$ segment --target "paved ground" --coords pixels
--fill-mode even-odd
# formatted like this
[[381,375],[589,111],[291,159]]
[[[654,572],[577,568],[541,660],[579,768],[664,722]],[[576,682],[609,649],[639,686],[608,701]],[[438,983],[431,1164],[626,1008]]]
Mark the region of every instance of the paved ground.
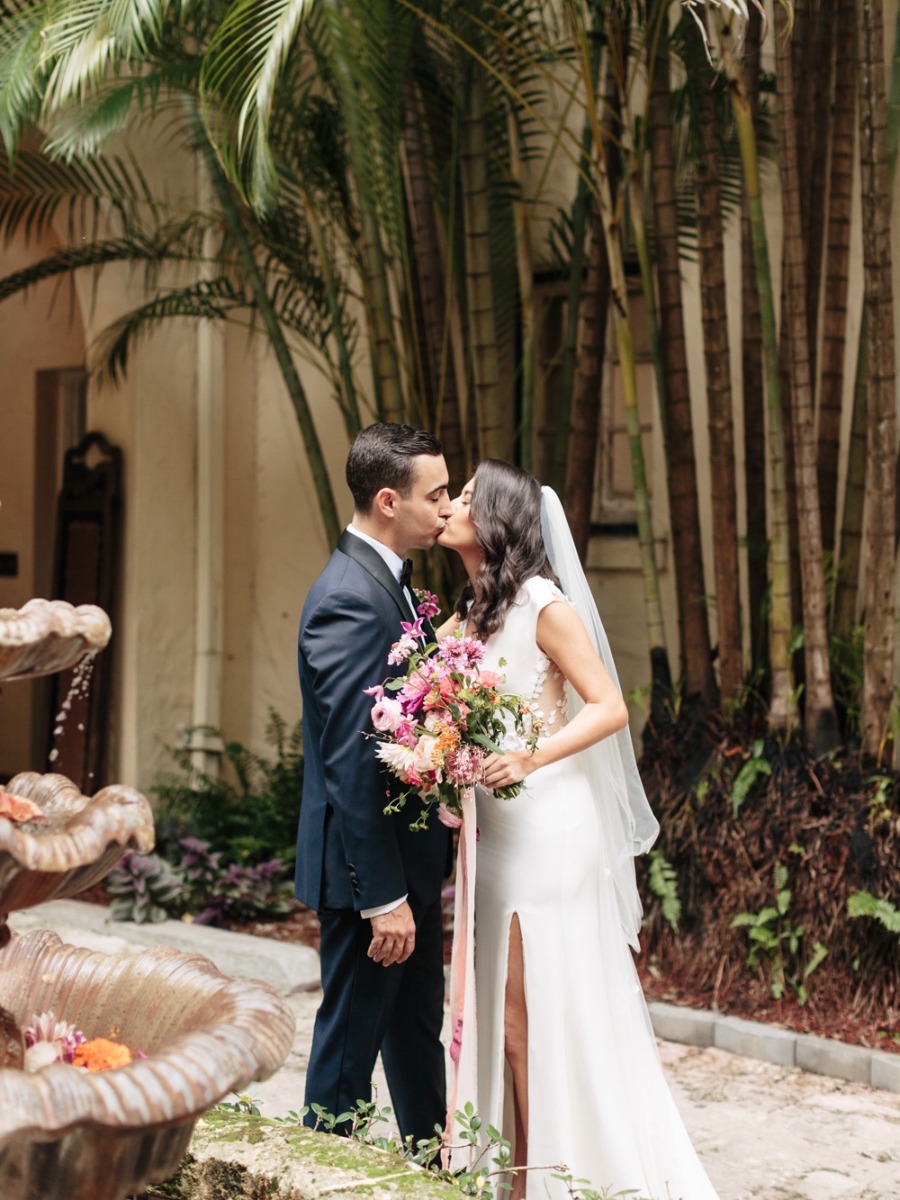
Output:
[[[688,1128],[722,1200],[900,1200],[900,1094],[767,1063],[713,1048],[697,1048],[661,1041],[661,1056]],[[107,924],[104,910],[72,902],[59,902],[10,918],[13,929],[54,928],[65,941],[111,952],[140,949],[147,944],[175,944],[181,949],[202,951],[227,973],[265,978],[284,993],[298,1023],[293,1052],[281,1070],[267,1082],[254,1086],[253,1093],[265,1115],[282,1115],[300,1106],[311,1030],[318,1001],[317,956],[304,948],[170,922],[151,927]],[[389,1099],[382,1079],[378,1095],[386,1105]]]

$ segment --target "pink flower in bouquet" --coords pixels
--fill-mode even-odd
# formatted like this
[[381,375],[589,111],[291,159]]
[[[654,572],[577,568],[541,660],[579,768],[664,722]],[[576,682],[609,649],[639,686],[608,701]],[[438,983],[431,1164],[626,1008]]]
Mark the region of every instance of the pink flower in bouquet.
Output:
[[[432,609],[419,605],[422,620],[402,623],[403,635],[391,649],[389,665],[405,662],[405,674],[364,691],[375,699],[372,712],[379,761],[407,788],[385,806],[385,813],[399,812],[412,792],[418,792],[422,808],[409,828],[426,829],[430,810],[435,807],[439,820],[452,827],[459,826],[463,792],[482,779],[484,758],[489,751],[499,752],[509,734],[517,735],[533,751],[540,728],[523,697],[503,692],[504,675],[495,670],[481,670],[485,645],[475,638],[450,637],[440,644],[423,645],[422,626]],[[496,789],[497,794],[509,799],[520,792],[522,783]],[[396,698],[386,697],[386,689],[396,692]]]
[[372,723],[375,729],[380,732],[395,732],[403,722],[403,711],[400,700],[385,697],[378,700],[372,709],[371,714]]
[[470,786],[481,779],[484,759],[484,753],[480,748],[470,745],[462,745],[446,754],[445,767],[448,778],[458,786]]
[[418,599],[417,611],[424,619],[432,619],[440,613],[440,607],[436,595],[424,589],[415,588],[414,590],[417,601]]
[[394,739],[401,744],[414,749],[417,741],[416,724],[414,720],[404,719],[394,732]]
[[441,643],[436,652],[436,656],[452,670],[459,671],[465,671],[480,664],[484,656],[484,645],[477,639],[465,637],[449,636]]
[[431,689],[431,681],[422,670],[414,670],[407,678],[399,694],[405,711],[409,713],[416,712],[422,705],[425,697]]
[[504,679],[503,675],[498,672],[485,669],[479,671],[479,682],[489,688],[497,688],[503,683]]
[[446,708],[447,703],[455,699],[456,689],[453,681],[449,676],[436,673],[432,681],[432,687],[423,699],[423,707],[429,710]]
[[418,647],[419,643],[415,637],[405,632],[404,634],[398,641],[394,643],[388,656],[388,661],[389,665],[398,665],[407,660],[410,656]]

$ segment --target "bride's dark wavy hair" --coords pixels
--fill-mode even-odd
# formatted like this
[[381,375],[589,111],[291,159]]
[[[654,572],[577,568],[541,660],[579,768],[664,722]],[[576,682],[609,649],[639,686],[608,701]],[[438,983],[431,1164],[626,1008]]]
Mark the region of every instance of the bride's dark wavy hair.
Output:
[[488,459],[481,462],[474,474],[470,512],[477,542],[485,554],[475,580],[476,588],[470,583],[463,588],[456,605],[456,613],[461,618],[467,614],[471,626],[482,640],[488,638],[502,626],[505,616],[525,581],[535,576],[543,576],[559,583],[548,559],[541,534],[541,485],[532,475],[523,469],[503,461]]

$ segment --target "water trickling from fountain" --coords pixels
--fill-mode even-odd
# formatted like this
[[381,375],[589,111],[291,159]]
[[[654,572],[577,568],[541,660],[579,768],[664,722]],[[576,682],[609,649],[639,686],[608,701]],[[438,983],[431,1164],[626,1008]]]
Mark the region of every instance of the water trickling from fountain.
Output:
[[[96,650],[88,653],[75,665],[66,695],[55,718],[53,733],[54,742],[48,756],[49,762],[52,766],[59,757],[60,749],[57,743],[65,734],[67,722],[74,706],[79,703],[85,708],[88,702],[96,652]],[[85,727],[83,720],[79,720],[76,727],[82,733]]]

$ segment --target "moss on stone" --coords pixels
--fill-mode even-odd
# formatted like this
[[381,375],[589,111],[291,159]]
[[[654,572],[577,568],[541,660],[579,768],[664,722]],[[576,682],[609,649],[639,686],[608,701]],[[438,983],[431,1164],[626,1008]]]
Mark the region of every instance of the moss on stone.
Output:
[[316,1200],[320,1193],[337,1191],[341,1200],[358,1196],[390,1198],[414,1197],[418,1200],[459,1200],[459,1191],[436,1176],[405,1162],[400,1156],[367,1145],[268,1118],[218,1109],[198,1121],[189,1153],[175,1176],[149,1193],[170,1200]]

